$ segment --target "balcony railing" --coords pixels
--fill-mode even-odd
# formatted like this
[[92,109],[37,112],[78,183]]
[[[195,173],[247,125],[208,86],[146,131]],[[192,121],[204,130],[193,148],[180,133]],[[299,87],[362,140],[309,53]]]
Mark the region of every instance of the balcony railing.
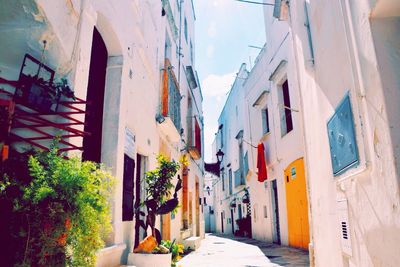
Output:
[[169,60],[165,58],[165,67],[163,75],[162,101],[161,106],[161,113],[163,117],[169,117],[172,121],[179,134],[181,127],[181,112],[180,105],[181,95],[179,91],[179,85],[176,78]]

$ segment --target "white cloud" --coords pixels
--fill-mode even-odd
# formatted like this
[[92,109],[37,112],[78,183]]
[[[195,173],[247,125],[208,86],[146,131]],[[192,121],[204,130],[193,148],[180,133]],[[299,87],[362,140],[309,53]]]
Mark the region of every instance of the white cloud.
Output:
[[210,44],[210,45],[207,46],[207,56],[208,58],[212,58],[214,54],[214,46]]
[[230,89],[233,83],[236,76],[235,72],[231,73],[230,73],[222,75],[218,75],[212,74],[206,77],[202,82],[202,86],[203,94],[206,96],[217,97],[224,98],[223,97]]
[[211,21],[208,27],[208,36],[211,38],[215,37],[217,34],[217,30],[216,23],[215,21]]

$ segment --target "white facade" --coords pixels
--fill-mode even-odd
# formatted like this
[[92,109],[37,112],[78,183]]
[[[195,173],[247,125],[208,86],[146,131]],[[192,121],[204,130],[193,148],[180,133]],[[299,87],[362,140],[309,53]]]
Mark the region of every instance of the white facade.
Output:
[[[294,52],[295,68],[298,73],[305,133],[305,140],[312,218],[313,245],[315,266],[400,266],[399,244],[400,240],[399,181],[399,130],[400,54],[400,1],[350,1],[346,0],[334,1],[312,1],[290,1],[289,23],[293,37],[292,48]],[[354,129],[359,163],[334,176],[332,162],[343,155],[331,156],[327,124],[346,95],[349,94],[354,121]],[[305,26],[307,22],[305,4],[308,12],[310,29],[309,35]]]
[[[193,219],[185,233],[186,236],[204,236],[203,208],[199,206],[196,196],[196,185],[199,197],[203,198],[203,138],[202,99],[201,90],[195,70],[194,53],[195,46],[194,33],[195,15],[192,0],[170,1],[135,0],[131,1],[98,1],[76,0],[68,1],[33,0],[29,1],[1,1],[2,10],[8,11],[0,20],[8,27],[0,42],[0,62],[1,76],[10,80],[18,80],[18,75],[24,54],[28,53],[40,59],[43,39],[47,41],[43,62],[56,69],[57,78],[66,77],[73,88],[77,97],[85,99],[87,93],[91,55],[93,30],[96,28],[104,41],[108,56],[107,62],[101,148],[101,162],[110,168],[118,181],[113,202],[113,233],[107,242],[107,248],[99,252],[98,266],[116,266],[126,262],[127,253],[133,250],[135,234],[135,219],[128,221],[122,221],[122,200],[124,165],[124,153],[136,161],[135,178],[143,180],[145,171],[156,168],[156,154],[163,153],[177,162],[183,153],[189,156],[188,188]],[[155,121],[162,108],[162,94],[165,66],[165,58],[169,59],[179,87],[181,128],[174,127],[168,115],[163,123]],[[182,208],[165,227],[158,221],[163,233],[171,239],[183,240],[183,228]],[[188,152],[194,145],[193,117],[197,120],[200,131],[199,157],[193,158]],[[79,146],[83,144],[81,139],[70,139]],[[140,195],[144,195],[142,182]],[[178,195],[182,202],[183,191]],[[197,215],[196,209],[201,210]]]
[[211,174],[206,174],[204,178],[204,194],[203,192],[204,198],[204,212],[205,232],[208,233],[213,233],[216,231],[215,224],[215,220],[214,205],[215,207],[214,198],[214,187],[213,185],[217,180],[219,178]]
[[[267,42],[261,51],[252,70],[248,72],[242,64],[219,119],[220,128],[217,133],[215,153],[220,147],[225,154],[221,167],[221,178],[215,186],[215,212],[217,232],[232,234],[232,221],[234,233],[239,228],[235,221],[240,216],[245,217],[250,211],[251,219],[252,237],[261,240],[289,245],[289,235],[287,211],[286,180],[284,172],[292,162],[304,158],[302,120],[298,84],[291,51],[291,36],[287,23],[279,21],[272,16],[273,8],[268,6],[265,10],[265,18]],[[257,146],[260,142],[264,145],[265,151],[268,179],[262,183],[258,181],[257,156]],[[235,171],[240,168],[240,141],[243,148],[243,160],[249,165],[245,172],[245,180],[244,185],[235,186]],[[250,210],[248,204],[242,203],[245,196],[245,188],[249,191],[250,199]],[[288,98],[291,104],[285,104],[283,89],[287,84],[288,90]],[[285,109],[290,110],[291,126],[286,125]],[[232,192],[229,191],[229,174],[232,170]],[[229,207],[236,198],[236,208]],[[239,215],[239,203],[242,210]],[[221,146],[221,135],[223,140]]]

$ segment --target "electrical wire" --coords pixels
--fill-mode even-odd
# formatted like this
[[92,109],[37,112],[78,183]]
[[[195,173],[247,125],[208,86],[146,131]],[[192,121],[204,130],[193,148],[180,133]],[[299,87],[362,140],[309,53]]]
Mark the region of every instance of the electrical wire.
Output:
[[247,3],[254,4],[256,4],[270,6],[274,6],[274,4],[268,3],[264,3],[252,1],[244,0],[235,0],[235,1]]

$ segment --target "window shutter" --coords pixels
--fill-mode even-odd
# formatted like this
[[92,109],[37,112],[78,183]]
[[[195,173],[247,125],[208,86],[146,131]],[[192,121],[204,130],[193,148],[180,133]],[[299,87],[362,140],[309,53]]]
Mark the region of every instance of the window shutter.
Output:
[[134,201],[134,177],[135,165],[135,161],[125,154],[124,157],[124,165],[123,180],[122,213],[122,221],[132,221],[133,219]]

